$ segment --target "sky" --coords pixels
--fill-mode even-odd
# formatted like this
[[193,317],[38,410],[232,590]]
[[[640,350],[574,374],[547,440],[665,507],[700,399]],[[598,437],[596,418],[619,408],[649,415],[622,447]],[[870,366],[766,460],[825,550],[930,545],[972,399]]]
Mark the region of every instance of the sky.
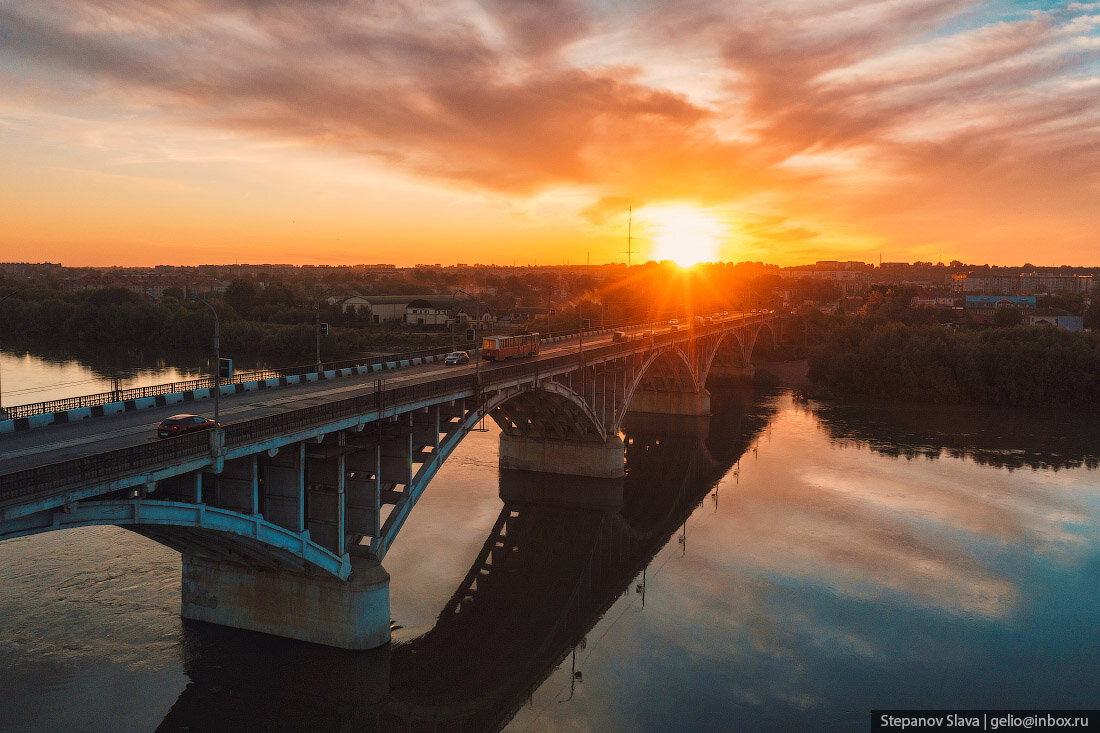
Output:
[[650,259],[760,261],[789,266],[823,259],[1100,265],[1100,2],[921,0],[317,0],[178,0],[0,0],[0,261],[52,261],[71,266],[227,263],[576,264]]

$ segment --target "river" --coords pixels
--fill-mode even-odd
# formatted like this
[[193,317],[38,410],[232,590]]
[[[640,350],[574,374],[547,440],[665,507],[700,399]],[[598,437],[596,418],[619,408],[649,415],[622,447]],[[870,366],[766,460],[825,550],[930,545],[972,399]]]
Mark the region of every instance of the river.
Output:
[[497,428],[471,433],[435,478],[383,563],[390,573],[393,644],[386,650],[353,654],[179,619],[179,555],[133,533],[110,527],[49,533],[0,543],[0,729],[21,731],[270,729],[275,730],[406,730],[410,721],[437,720],[441,730],[866,730],[875,708],[1096,708],[1095,660],[1100,657],[1100,485],[1097,467],[1100,433],[1095,416],[966,408],[882,408],[794,402],[789,393],[715,392],[715,415],[706,431],[630,431],[622,504],[601,510],[503,501],[539,478],[497,469]]

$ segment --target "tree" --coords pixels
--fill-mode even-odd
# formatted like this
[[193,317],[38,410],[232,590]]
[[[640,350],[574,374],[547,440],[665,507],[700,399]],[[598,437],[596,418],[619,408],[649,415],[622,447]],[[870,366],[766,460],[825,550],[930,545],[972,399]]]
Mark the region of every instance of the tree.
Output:
[[1100,329],[1100,287],[1093,290],[1089,304],[1084,310],[1084,327],[1091,329]]
[[1012,307],[1001,307],[996,309],[993,319],[993,325],[1000,327],[1009,327],[1019,325],[1022,321],[1022,315],[1019,309]]
[[250,315],[257,301],[258,289],[255,283],[250,279],[238,278],[230,282],[225,294],[225,300],[235,311],[243,316]]

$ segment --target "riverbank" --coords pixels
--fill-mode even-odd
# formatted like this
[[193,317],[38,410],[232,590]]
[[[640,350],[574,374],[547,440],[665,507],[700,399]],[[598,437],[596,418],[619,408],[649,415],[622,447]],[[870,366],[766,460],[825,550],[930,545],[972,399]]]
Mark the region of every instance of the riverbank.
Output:
[[1090,405],[1100,400],[1100,334],[1092,332],[1073,332],[1045,325],[954,329],[938,325],[912,326],[897,322],[875,323],[854,319],[832,322],[822,344],[811,351],[808,370],[809,392],[812,396],[939,404],[974,404],[1036,407]]
[[790,388],[802,388],[806,385],[809,369],[809,363],[807,359],[776,361],[759,360],[753,362],[756,372],[754,379],[756,383],[766,386]]

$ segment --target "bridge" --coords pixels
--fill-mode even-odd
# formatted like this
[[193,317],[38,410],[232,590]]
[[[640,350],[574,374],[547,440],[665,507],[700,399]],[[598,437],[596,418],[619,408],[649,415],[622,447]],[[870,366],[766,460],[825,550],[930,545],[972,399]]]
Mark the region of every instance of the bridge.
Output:
[[[505,500],[471,566],[441,610],[437,623],[423,635],[395,647],[354,654],[281,640],[259,645],[254,638],[224,627],[184,625],[184,665],[190,681],[160,726],[165,730],[294,725],[298,728],[342,727],[350,730],[500,730],[562,662],[585,647],[593,627],[625,593],[644,608],[647,567],[677,532],[691,533],[686,524],[701,502],[717,501],[716,485],[758,437],[770,418],[768,411],[747,413],[745,404],[725,405],[702,431],[648,433],[626,428],[626,474],[621,505],[585,506]],[[514,471],[500,472],[500,494],[515,493],[511,484],[554,483],[553,477]],[[280,661],[291,656],[297,661],[291,669]]]
[[418,499],[462,439],[488,417],[500,425],[500,467],[601,479],[611,487],[624,476],[623,422],[627,419],[701,418],[711,413],[707,384],[751,375],[751,354],[762,333],[775,341],[782,317],[756,313],[693,322],[686,327],[639,328],[546,342],[539,356],[512,363],[447,368],[435,363],[415,365],[399,372],[319,375],[308,385],[278,387],[235,396],[223,410],[223,428],[156,442],[148,423],[177,410],[174,406],[45,427],[0,437],[0,540],[48,531],[104,524],[123,526],[182,553],[182,612],[183,617],[351,649],[373,648],[389,643],[389,577],[381,564]]

